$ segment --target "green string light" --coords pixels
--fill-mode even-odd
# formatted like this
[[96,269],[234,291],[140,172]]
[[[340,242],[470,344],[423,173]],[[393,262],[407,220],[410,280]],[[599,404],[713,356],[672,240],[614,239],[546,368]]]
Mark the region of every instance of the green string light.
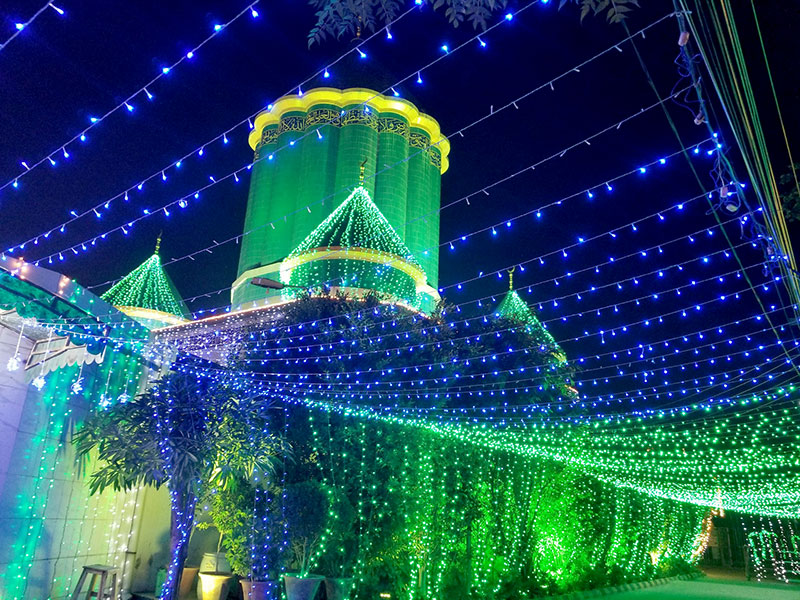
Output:
[[157,250],[152,256],[104,293],[101,298],[116,307],[125,307],[149,310],[186,319],[189,312],[173,284],[163,269]]

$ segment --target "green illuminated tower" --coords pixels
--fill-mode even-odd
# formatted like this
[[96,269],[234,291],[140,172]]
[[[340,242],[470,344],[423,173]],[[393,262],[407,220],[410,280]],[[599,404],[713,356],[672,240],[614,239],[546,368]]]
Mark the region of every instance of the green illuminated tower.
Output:
[[[280,278],[282,261],[291,255],[334,210],[343,205],[359,183],[360,167],[364,166],[363,190],[409,254],[402,262],[420,270],[426,281],[421,283],[417,274],[413,276],[416,289],[429,297],[416,303],[424,308],[432,305],[438,280],[440,177],[448,166],[449,142],[442,136],[437,122],[407,101],[361,88],[348,89],[318,88],[299,95],[286,96],[256,118],[250,141],[258,159],[253,168],[237,278],[232,287],[232,305],[239,305],[266,297],[265,290],[248,284],[253,277]],[[381,241],[362,240],[368,250],[382,251]]]
[[105,292],[101,298],[122,312],[150,329],[176,324],[186,321],[190,314],[173,283],[163,269],[158,252],[159,252],[161,238],[158,238],[154,254],[143,263]]

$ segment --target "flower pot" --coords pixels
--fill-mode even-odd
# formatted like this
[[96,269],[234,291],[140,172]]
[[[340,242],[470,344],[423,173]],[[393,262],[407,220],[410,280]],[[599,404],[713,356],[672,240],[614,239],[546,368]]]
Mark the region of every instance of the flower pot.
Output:
[[192,591],[197,574],[199,570],[199,567],[184,567],[181,576],[179,587],[179,598],[183,600],[189,597]]
[[[225,553],[216,553],[211,552],[204,553],[199,568],[199,573],[218,573],[231,574],[231,568],[225,556]],[[203,594],[202,589],[203,581],[201,577],[197,584],[197,596],[198,600],[203,600]]]
[[325,577],[325,587],[327,600],[345,600],[349,599],[353,583],[353,578],[335,578]]
[[209,552],[204,553],[199,568],[199,572],[231,573],[232,570],[224,552],[214,553],[216,552]]
[[243,600],[276,600],[280,597],[279,582],[274,580],[266,581],[251,581],[243,578],[240,582],[243,593]]
[[324,578],[322,576],[310,575],[301,577],[296,574],[285,574],[284,579],[286,590],[287,600],[313,600]]
[[199,600],[224,600],[227,598],[231,580],[233,576],[229,573],[210,572],[208,573],[200,572],[199,575],[198,594],[202,585],[202,592]]

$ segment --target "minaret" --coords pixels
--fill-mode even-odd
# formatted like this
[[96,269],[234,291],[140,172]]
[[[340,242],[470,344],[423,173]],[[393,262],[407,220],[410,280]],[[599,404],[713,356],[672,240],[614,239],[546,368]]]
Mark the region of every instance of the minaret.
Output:
[[338,207],[351,195],[363,164],[365,171],[362,186],[398,237],[416,259],[427,277],[426,285],[434,289],[438,286],[438,265],[440,180],[448,165],[449,142],[442,136],[437,122],[407,101],[362,88],[345,89],[319,88],[301,94],[286,96],[256,118],[249,142],[256,153],[241,246],[238,276],[232,287],[232,304],[236,306],[265,296],[266,291],[248,284],[253,277],[280,278],[281,263]]
[[186,321],[190,314],[173,283],[163,269],[159,255],[161,235],[158,236],[153,255],[104,293],[101,298],[122,312],[148,328],[153,329]]

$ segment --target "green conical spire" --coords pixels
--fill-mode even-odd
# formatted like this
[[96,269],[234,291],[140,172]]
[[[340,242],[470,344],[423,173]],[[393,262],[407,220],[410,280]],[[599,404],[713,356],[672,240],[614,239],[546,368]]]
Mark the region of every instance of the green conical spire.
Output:
[[[566,360],[565,354],[549,332],[545,328],[524,300],[518,294],[515,290],[510,289],[494,312],[496,317],[510,320],[522,326],[527,332],[535,337],[543,349],[550,353],[560,362]],[[510,278],[511,283],[514,280]]]
[[415,307],[419,305],[419,292],[427,287],[426,275],[418,262],[371,198],[364,186],[358,186],[317,228],[313,230],[281,264],[281,278],[284,283],[294,286],[309,288],[325,285],[363,290],[374,290],[402,300]]
[[317,248],[358,248],[374,250],[398,256],[418,267],[418,262],[371,198],[368,191],[362,186],[358,186],[342,204],[338,207],[298,245],[289,257],[295,257]]
[[187,318],[189,312],[172,282],[163,269],[158,253],[160,242],[160,235],[154,254],[143,263],[109,289],[101,296],[104,300],[117,307],[130,307],[151,310],[169,314],[181,318]]

